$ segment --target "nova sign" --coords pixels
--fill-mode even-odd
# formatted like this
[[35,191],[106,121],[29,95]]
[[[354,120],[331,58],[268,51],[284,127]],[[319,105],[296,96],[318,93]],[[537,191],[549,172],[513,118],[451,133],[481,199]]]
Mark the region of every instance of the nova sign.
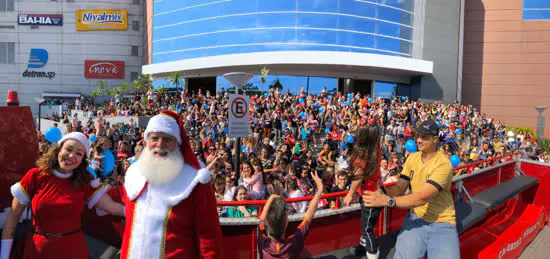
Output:
[[63,15],[61,14],[19,14],[18,17],[18,24],[21,25],[43,25],[58,26],[62,26],[63,24]]
[[85,60],[85,78],[104,79],[124,79],[125,76],[124,71],[124,61],[116,61],[94,60]]

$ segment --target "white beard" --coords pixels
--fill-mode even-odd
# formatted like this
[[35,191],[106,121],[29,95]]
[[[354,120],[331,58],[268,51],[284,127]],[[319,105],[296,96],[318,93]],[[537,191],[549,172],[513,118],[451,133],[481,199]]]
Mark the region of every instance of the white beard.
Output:
[[[184,166],[184,162],[183,155],[178,147],[173,153],[165,149],[156,149],[150,150],[146,147],[142,152],[139,158],[134,165],[141,176],[142,175],[151,184],[158,185],[167,184],[180,174]],[[168,154],[164,157],[159,157],[154,155],[155,152],[164,151]]]

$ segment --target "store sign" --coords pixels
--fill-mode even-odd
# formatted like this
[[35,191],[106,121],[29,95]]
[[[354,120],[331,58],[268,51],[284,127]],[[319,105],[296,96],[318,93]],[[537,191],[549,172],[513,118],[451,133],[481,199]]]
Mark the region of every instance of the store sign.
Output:
[[124,61],[112,61],[90,60],[85,60],[85,78],[104,79],[124,79],[125,76],[124,71]]
[[62,26],[63,24],[63,15],[61,14],[19,14],[18,17],[18,24],[21,25],[41,25],[58,26]]
[[28,62],[28,69],[25,70],[22,75],[23,77],[36,78],[46,78],[51,79],[55,76],[56,72],[49,72],[28,70],[34,68],[43,68],[47,63],[49,56],[47,50],[43,49],[31,49]]
[[127,11],[124,9],[96,9],[92,10],[76,10],[76,27],[77,31],[110,30],[127,30],[128,26],[128,20]]

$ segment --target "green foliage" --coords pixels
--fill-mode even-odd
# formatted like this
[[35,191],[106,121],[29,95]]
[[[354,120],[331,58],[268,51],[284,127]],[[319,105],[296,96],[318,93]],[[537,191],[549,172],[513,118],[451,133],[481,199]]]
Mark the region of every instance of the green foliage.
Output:
[[168,82],[176,88],[178,88],[183,85],[183,74],[179,72],[173,72],[170,77],[168,81]]
[[542,138],[539,143],[539,147],[542,148],[548,152],[550,152],[550,139],[546,139]]

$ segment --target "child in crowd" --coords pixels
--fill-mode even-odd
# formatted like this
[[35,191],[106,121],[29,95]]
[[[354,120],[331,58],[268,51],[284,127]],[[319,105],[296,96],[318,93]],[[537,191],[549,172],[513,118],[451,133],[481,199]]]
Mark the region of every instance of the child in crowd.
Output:
[[305,239],[308,235],[310,226],[317,208],[317,204],[319,201],[323,191],[323,184],[321,179],[315,172],[311,175],[316,185],[316,192],[314,197],[311,201],[304,217],[293,236],[285,239],[285,234],[288,224],[288,215],[286,209],[286,203],[284,199],[278,195],[271,195],[265,206],[260,218],[260,233],[258,239],[258,245],[264,259],[279,258],[299,258],[303,248]]

